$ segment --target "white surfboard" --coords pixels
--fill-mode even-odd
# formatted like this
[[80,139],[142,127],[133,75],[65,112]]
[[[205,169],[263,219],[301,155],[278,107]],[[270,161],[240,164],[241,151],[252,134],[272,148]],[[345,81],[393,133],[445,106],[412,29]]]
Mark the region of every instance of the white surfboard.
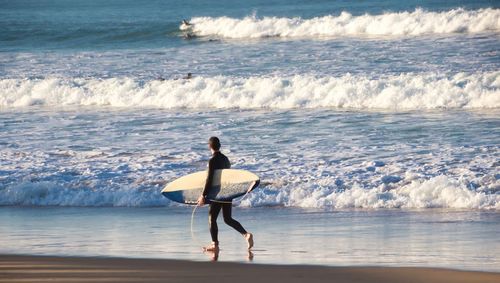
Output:
[[[223,169],[221,170],[215,170],[212,186],[207,197],[207,202],[216,201],[230,201],[251,191],[257,187],[260,181],[258,176],[246,170],[230,169]],[[202,193],[207,177],[208,171],[202,171],[187,175],[177,179],[170,183],[160,192],[166,197],[173,201],[188,204],[196,204],[198,198]]]

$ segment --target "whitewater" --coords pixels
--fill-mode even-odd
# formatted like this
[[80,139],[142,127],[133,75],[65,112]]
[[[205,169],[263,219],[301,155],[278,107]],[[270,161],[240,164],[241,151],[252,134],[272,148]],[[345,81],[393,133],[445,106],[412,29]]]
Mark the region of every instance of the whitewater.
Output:
[[326,110],[259,110],[167,111],[162,109],[64,108],[56,111],[37,107],[0,112],[1,139],[0,164],[0,205],[43,206],[124,206],[140,207],[161,206],[178,206],[161,196],[160,192],[165,184],[187,173],[205,169],[208,156],[204,142],[206,137],[215,133],[226,141],[224,151],[233,163],[233,167],[249,170],[259,175],[262,180],[261,186],[238,205],[246,207],[296,207],[320,209],[375,208],[399,208],[406,209],[439,208],[500,210],[500,182],[498,172],[498,110],[471,112],[458,111],[454,112],[357,112]]
[[[164,185],[185,174],[205,169],[209,156],[205,143],[208,136],[217,135],[223,140],[223,151],[237,168],[249,170],[262,177],[261,186],[238,205],[244,207],[332,210],[366,209],[498,211],[500,207],[500,176],[498,172],[500,155],[500,7],[487,1],[464,1],[460,7],[452,3],[414,2],[380,2],[376,5],[345,5],[340,2],[293,4],[244,2],[222,9],[219,5],[207,6],[197,2],[181,3],[166,1],[153,5],[124,0],[118,14],[112,4],[104,7],[95,0],[80,4],[85,6],[58,3],[41,9],[21,2],[4,1],[0,14],[0,25],[6,29],[0,35],[0,206],[159,207],[177,207],[159,193]],[[180,27],[180,20],[185,18],[193,25]],[[187,73],[193,73],[192,79],[184,79]]]
[[378,15],[367,14],[355,16],[348,12],[344,11],[337,15],[328,15],[309,19],[297,18],[264,17],[260,18],[255,15],[245,17],[240,19],[227,17],[195,17],[190,20],[191,26],[181,25],[179,29],[190,32],[198,36],[214,36],[231,39],[276,37],[289,38],[339,37],[352,36],[356,37],[385,36],[415,36],[460,33],[480,33],[491,32],[496,33],[500,32],[500,9],[491,9],[467,10],[461,8],[440,12],[434,12],[420,9],[410,12],[385,13]]
[[234,108],[245,109],[266,108],[270,109],[313,108],[379,109],[400,110],[435,109],[463,109],[496,108],[500,107],[500,71],[472,74],[461,73],[448,77],[437,74],[401,74],[397,76],[388,76],[377,79],[347,74],[341,77],[318,77],[307,75],[288,77],[251,77],[247,78],[217,77],[200,77],[191,79],[155,80],[143,82],[129,78],[95,79],[63,79],[59,78],[37,79],[0,79],[0,108],[24,107],[36,105],[48,107],[71,106],[91,106],[140,107],[173,109],[177,108],[222,109]]

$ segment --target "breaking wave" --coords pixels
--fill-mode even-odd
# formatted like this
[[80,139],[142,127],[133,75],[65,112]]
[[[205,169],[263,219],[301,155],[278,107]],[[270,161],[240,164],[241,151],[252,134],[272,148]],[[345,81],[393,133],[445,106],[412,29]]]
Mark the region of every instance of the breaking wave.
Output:
[[[496,32],[500,32],[500,9],[489,8],[476,10],[467,10],[460,8],[442,12],[431,12],[420,9],[410,12],[385,13],[378,15],[367,14],[356,16],[344,11],[338,15],[330,15],[308,19],[268,17],[258,18],[254,16],[249,16],[241,19],[226,17],[196,17],[191,19],[192,26],[190,26],[191,32],[198,36],[213,36],[236,39],[273,37],[294,38],[324,37],[365,36],[416,36],[438,34]],[[182,25],[181,30],[185,30],[188,28]]]
[[182,108],[236,108],[247,109],[266,108],[277,109],[300,108],[332,108],[401,110],[424,109],[455,109],[500,108],[500,71],[489,72],[471,74],[459,73],[449,77],[433,73],[416,74],[411,73],[374,78],[349,74],[339,77],[319,77],[308,75],[299,75],[291,77],[251,77],[245,78],[223,77],[196,77],[190,80],[156,80],[144,82],[128,78],[96,79],[71,79],[57,78],[35,79],[0,79],[0,109],[31,106],[35,105],[49,107],[56,106],[102,106],[125,107]]
[[[368,189],[357,186],[347,189],[340,190],[334,186],[323,186],[319,184],[308,187],[299,186],[288,187],[264,186],[256,190],[243,200],[240,205],[253,207],[266,206],[283,206],[308,208],[331,209],[363,208],[367,209],[388,208],[420,209],[425,208],[475,209],[500,210],[500,194],[493,192],[483,191],[469,188],[463,183],[447,176],[437,176],[427,180],[412,180],[408,182],[402,181],[402,185],[389,189],[384,185]],[[88,206],[92,207],[111,206],[147,207],[169,205],[179,205],[169,201],[160,194],[160,187],[139,190],[131,188],[114,190],[83,188],[70,188],[54,182],[23,182],[0,190],[0,205],[41,206]]]
[[[242,205],[253,206],[279,205],[282,201],[282,205],[294,207],[331,209],[362,208],[370,209],[383,208],[397,208],[412,209],[435,208],[470,209],[500,209],[500,195],[492,191],[482,191],[469,188],[465,183],[446,176],[442,175],[427,179],[405,180],[398,181],[398,185],[390,189],[386,185],[382,185],[368,189],[354,184],[352,188],[343,190],[335,189],[335,186],[324,186],[318,185],[313,188],[304,188],[299,187],[288,190],[276,191],[272,193],[258,190],[252,195],[248,201],[243,201]],[[496,185],[491,184],[494,188]]]

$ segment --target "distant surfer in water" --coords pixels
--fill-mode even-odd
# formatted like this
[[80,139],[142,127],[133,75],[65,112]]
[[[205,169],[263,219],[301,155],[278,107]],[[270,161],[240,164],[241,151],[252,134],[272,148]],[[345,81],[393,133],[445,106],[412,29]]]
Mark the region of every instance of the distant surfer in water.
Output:
[[183,35],[184,39],[188,39],[187,40],[195,38],[196,36],[193,32],[192,30],[193,26],[190,22],[184,19],[181,21],[180,30],[183,31]]
[[[219,248],[218,233],[217,218],[222,208],[224,221],[227,225],[231,226],[245,237],[249,251],[253,246],[253,235],[245,230],[239,222],[232,218],[232,202],[220,202],[209,200],[209,227],[212,240],[212,244],[203,248],[206,251],[218,252]],[[212,153],[212,157],[209,161],[208,168],[208,174],[204,189],[201,196],[199,197],[197,202],[200,206],[207,203],[207,196],[210,192],[214,175],[214,171],[218,169],[229,169],[231,165],[229,159],[219,151],[221,146],[220,141],[217,137],[211,137],[208,142],[209,147]]]
[[181,22],[180,29],[183,30],[187,30],[191,28],[192,28],[192,24],[190,22],[185,19],[184,18]]

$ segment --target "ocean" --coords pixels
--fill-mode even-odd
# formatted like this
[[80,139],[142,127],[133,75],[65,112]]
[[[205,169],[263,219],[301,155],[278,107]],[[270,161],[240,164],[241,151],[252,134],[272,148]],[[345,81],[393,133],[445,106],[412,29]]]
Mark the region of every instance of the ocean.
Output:
[[[340,253],[322,253],[324,246],[310,248],[322,255],[315,258],[314,264],[421,265],[498,271],[500,246],[495,238],[500,222],[500,2],[496,1],[209,1],[153,1],[0,0],[0,216],[2,220],[0,252],[8,253],[179,257],[179,250],[196,245],[187,225],[193,208],[170,202],[159,193],[165,184],[186,174],[205,169],[210,154],[206,145],[208,137],[217,135],[234,168],[250,170],[261,177],[261,185],[236,206],[267,246],[260,254],[263,263],[309,263],[307,251],[272,252],[273,239],[286,237],[286,233],[273,233],[273,228],[282,226],[293,232],[310,221],[310,233],[294,238],[294,246],[319,239],[324,242],[339,240],[347,246],[326,246]],[[119,220],[112,234],[127,233],[126,216],[135,213],[149,224],[134,230],[159,228],[172,239],[169,248],[135,247],[130,243],[149,242],[144,233],[113,248],[111,234],[99,234],[99,214],[110,223]],[[95,246],[69,234],[74,221],[80,221],[107,245]],[[405,235],[386,250],[371,250],[370,239],[383,240]],[[453,241],[469,246],[458,253],[443,235],[455,234]],[[153,219],[163,214],[174,226],[153,224]],[[53,241],[42,240],[46,228],[48,240],[55,234],[69,236]],[[335,233],[350,225],[363,232]],[[198,234],[208,233],[200,218],[197,223]],[[239,257],[228,252],[225,260],[238,261]],[[416,232],[410,235],[402,223],[408,223]],[[194,251],[180,258],[199,259]],[[382,262],[379,257],[388,253],[395,256]],[[183,18],[192,24],[188,27],[180,25]],[[438,246],[444,249],[442,254],[435,253]],[[376,229],[368,233],[359,227]],[[441,232],[433,232],[443,223]]]

